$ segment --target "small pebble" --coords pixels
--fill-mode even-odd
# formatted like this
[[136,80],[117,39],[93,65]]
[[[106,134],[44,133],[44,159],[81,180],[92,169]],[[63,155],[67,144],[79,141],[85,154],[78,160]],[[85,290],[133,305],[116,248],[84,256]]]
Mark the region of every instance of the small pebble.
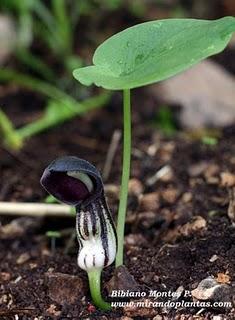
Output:
[[143,192],[143,186],[141,182],[137,179],[135,178],[133,178],[129,180],[128,189],[130,195],[133,195],[138,196],[142,194]]
[[0,275],[0,279],[4,281],[9,281],[11,277],[10,273],[6,272],[1,272]]
[[219,257],[217,255],[213,255],[209,260],[211,262],[215,262]]
[[56,316],[56,317],[61,315],[61,311],[57,310],[57,307],[53,304],[52,303],[46,311],[47,313],[51,315]]
[[125,266],[118,266],[114,271],[114,273],[112,277],[108,282],[106,285],[106,287],[110,295],[111,295],[112,291],[118,290],[122,290],[127,291],[127,290],[134,291],[138,291],[140,287],[139,286],[139,285],[131,274]]
[[223,172],[220,174],[221,180],[221,185],[224,187],[230,187],[235,186],[235,175],[229,172]]
[[[220,170],[219,166],[216,164],[211,164],[209,165],[208,166],[206,170],[205,169],[204,175],[207,181],[208,181],[212,178],[217,178],[214,176],[218,175],[218,174]],[[219,183],[219,180],[218,181]]]
[[119,195],[120,188],[118,188],[120,187],[114,184],[105,184],[104,187],[105,195],[106,193],[107,197],[111,198],[118,199]]
[[219,315],[215,315],[217,316],[213,316],[212,320],[223,320],[223,317]]
[[219,273],[218,272],[217,277],[216,279],[218,283],[227,284],[229,284],[231,281],[231,279],[229,275],[227,274],[229,273]]
[[153,192],[153,193],[144,194],[140,200],[140,211],[154,211],[158,210],[160,205],[159,200],[159,194],[157,192]]
[[207,223],[205,219],[203,217],[199,216],[195,216],[192,222],[189,222],[183,225],[180,229],[180,234],[187,236],[195,233],[196,232],[200,231],[206,228]]
[[184,203],[188,203],[192,201],[192,193],[190,192],[185,192],[182,196],[182,200]]
[[230,302],[231,300],[231,290],[232,290],[230,286],[226,284],[222,284],[218,282],[215,278],[209,276],[201,281],[198,285],[197,288],[191,291],[193,297],[197,299],[198,300],[204,300],[219,301]]
[[157,315],[151,320],[163,320],[164,319],[163,316],[159,315]]
[[25,264],[23,263],[27,262],[30,258],[29,252],[28,254],[27,252],[22,254],[17,258],[16,262],[18,265]]
[[71,275],[69,274],[59,273],[55,273],[47,272],[45,275],[46,284],[48,288],[48,295],[50,299],[56,302],[61,305],[66,304],[72,304],[81,299],[82,295],[86,291],[87,291],[86,285],[83,279],[78,276]]
[[169,188],[165,190],[164,189],[161,193],[161,197],[163,198],[163,200],[171,204],[173,204],[176,200],[179,194],[178,190],[174,188]]

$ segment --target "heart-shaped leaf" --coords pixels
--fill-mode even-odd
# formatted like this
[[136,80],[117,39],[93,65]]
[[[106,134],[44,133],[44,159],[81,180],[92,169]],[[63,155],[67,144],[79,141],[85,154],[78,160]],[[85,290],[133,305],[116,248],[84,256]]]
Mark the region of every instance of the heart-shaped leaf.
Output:
[[217,20],[177,19],[170,19],[153,21],[139,24],[114,35],[99,46],[95,52],[93,59],[94,65],[74,70],[74,77],[84,85],[89,85],[94,84],[111,90],[129,89],[146,85],[168,78],[192,66],[207,57],[222,51],[228,43],[235,29],[235,17],[225,17]]

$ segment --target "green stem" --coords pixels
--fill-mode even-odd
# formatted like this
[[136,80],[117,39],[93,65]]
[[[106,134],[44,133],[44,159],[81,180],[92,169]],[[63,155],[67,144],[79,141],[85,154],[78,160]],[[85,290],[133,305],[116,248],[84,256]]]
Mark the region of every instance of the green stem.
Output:
[[94,303],[97,307],[103,310],[110,310],[111,308],[111,304],[103,300],[101,293],[101,282],[100,284],[101,276],[101,269],[100,269],[98,270],[89,271],[88,274],[89,284],[91,296]]
[[[110,99],[110,95],[106,93],[103,93],[95,97],[89,98],[81,103],[76,102],[72,104],[63,104],[63,102],[57,105],[56,103],[51,103],[47,109],[44,115],[39,119],[22,127],[22,128],[16,130],[16,133],[23,139],[29,138],[52,127],[56,126],[69,120],[76,116],[83,114],[91,110],[102,107]],[[49,115],[53,112],[53,116]]]
[[56,27],[58,39],[61,41],[61,50],[62,50],[64,54],[68,55],[72,53],[72,28],[67,10],[66,1],[64,0],[52,0],[52,5],[54,13],[54,17],[55,17],[57,23]]
[[13,150],[19,150],[23,145],[23,140],[22,138],[17,132],[14,128],[13,124],[12,123],[5,113],[0,109],[0,133],[3,137],[4,143],[5,143],[7,147],[9,147]]
[[123,157],[122,176],[120,196],[120,200],[118,214],[117,227],[118,245],[118,249],[116,259],[116,267],[117,267],[123,264],[123,255],[124,235],[125,221],[127,205],[128,189],[128,185],[130,174],[131,149],[131,112],[130,93],[130,89],[126,89],[123,93],[123,120],[124,124],[123,145]]
[[[11,81],[19,85],[19,86],[34,90],[52,99],[49,103],[45,114],[39,119],[21,128],[14,131],[16,138],[16,134],[23,141],[23,140],[50,128],[66,121],[76,116],[97,108],[101,107],[108,102],[111,96],[109,92],[106,92],[94,97],[86,99],[80,103],[63,91],[59,90],[54,86],[48,83],[26,75],[19,73],[7,68],[4,69],[0,70],[0,81]],[[0,116],[0,124],[6,120],[1,121],[1,113]],[[13,138],[13,135],[8,137]],[[12,143],[9,144],[11,147]]]
[[37,56],[33,54],[30,50],[23,48],[19,48],[19,49],[15,51],[16,56],[19,61],[41,76],[48,81],[52,82],[56,79],[56,75],[54,73],[46,63],[41,59]]
[[65,101],[67,100],[70,102],[74,102],[76,105],[76,100],[72,99],[69,95],[62,91],[58,89],[54,86],[44,81],[39,80],[36,78],[26,75],[17,72],[11,69],[7,68],[2,68],[0,71],[0,81],[7,81],[5,82],[11,81],[19,85],[19,86],[27,88],[38,92],[49,97],[50,98],[54,100],[61,100]]

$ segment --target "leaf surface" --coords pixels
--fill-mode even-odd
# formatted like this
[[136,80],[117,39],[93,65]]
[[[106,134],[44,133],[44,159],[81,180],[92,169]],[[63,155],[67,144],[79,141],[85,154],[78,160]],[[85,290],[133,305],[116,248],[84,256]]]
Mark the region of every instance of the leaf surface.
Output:
[[199,62],[203,59],[220,52],[226,47],[235,29],[235,17],[226,17],[216,20],[178,19],[169,19],[146,22],[127,29],[114,35],[101,44],[96,50],[93,57],[93,65],[74,70],[74,77],[84,85],[89,85],[93,84],[108,89],[115,90],[135,88],[163,80],[183,71]]

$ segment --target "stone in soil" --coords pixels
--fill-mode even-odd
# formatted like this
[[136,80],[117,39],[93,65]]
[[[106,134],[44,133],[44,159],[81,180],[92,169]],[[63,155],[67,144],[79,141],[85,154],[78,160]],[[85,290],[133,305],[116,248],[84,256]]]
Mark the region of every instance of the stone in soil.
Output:
[[53,273],[47,272],[45,275],[45,279],[47,284],[48,290],[48,294],[51,299],[61,305],[66,304],[72,304],[74,303],[83,297],[86,292],[87,294],[87,289],[85,284],[83,280],[78,276],[60,273]]

